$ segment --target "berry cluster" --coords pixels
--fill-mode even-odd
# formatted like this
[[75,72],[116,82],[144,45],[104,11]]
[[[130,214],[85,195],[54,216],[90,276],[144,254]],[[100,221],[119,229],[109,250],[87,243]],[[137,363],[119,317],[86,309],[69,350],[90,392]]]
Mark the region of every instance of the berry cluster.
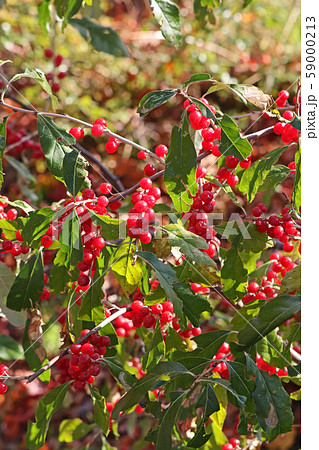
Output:
[[[8,146],[6,152],[9,155],[17,155],[23,152],[24,150],[28,152],[32,152],[31,157],[34,159],[45,159],[40,143],[35,141],[30,137],[29,139],[27,135],[28,134],[26,129],[21,127],[17,130],[13,129],[10,121],[8,121],[7,128],[7,142]],[[27,158],[30,158],[29,154]]]
[[[107,129],[107,124],[106,120],[102,118],[99,118],[94,121],[94,123],[90,130],[92,135],[95,137],[100,137]],[[106,142],[105,147],[106,152],[110,154],[114,153],[117,151],[120,141],[114,137],[110,136],[108,141]],[[69,132],[75,139],[81,139],[84,135],[84,127],[75,126],[70,129]]]
[[[44,50],[44,54],[45,58],[50,59],[54,58],[53,59],[54,69],[55,69],[61,65],[63,61],[63,57],[60,53],[54,56],[54,53],[52,49],[49,48]],[[60,83],[54,81],[54,72],[49,72],[45,74],[47,80],[50,84],[51,86],[52,92],[57,93],[60,89]],[[67,73],[63,71],[59,71],[56,77],[60,80],[66,77]]]
[[[223,343],[222,345],[214,356],[212,360],[210,365],[211,367],[215,364],[215,360],[231,360],[232,358],[232,354],[231,354],[227,356],[227,355],[230,351],[230,345],[227,343]],[[222,361],[213,368],[213,372],[217,372],[222,378],[228,378],[229,376],[229,372],[225,362],[223,361]]]
[[289,207],[282,208],[281,215],[272,215],[266,219],[264,215],[267,211],[267,207],[262,203],[260,203],[252,209],[253,216],[257,218],[255,223],[258,230],[263,233],[267,233],[269,237],[278,239],[279,241],[283,243],[283,250],[290,253],[294,247],[292,241],[300,239],[300,232],[297,228],[300,226],[299,219],[295,219],[291,213]]
[[161,192],[159,188],[152,185],[152,179],[145,177],[140,180],[140,186],[141,190],[134,192],[131,197],[131,202],[133,206],[130,208],[127,221],[128,234],[131,238],[138,239],[143,244],[147,244],[151,242],[154,231],[152,224],[154,224],[155,214],[153,207],[157,201],[161,196]]
[[[93,383],[96,377],[100,372],[100,368],[99,364],[101,359],[106,352],[106,347],[110,345],[111,341],[109,336],[101,336],[97,333],[92,333],[85,341],[80,344],[72,344],[70,347],[71,354],[61,359],[57,365],[60,370],[59,383],[61,383],[70,380],[74,380],[72,384],[75,390],[84,390],[86,383]],[[81,331],[81,338],[91,331],[86,329]]]
[[276,374],[280,377],[284,376],[288,376],[288,371],[286,367],[283,369],[278,368],[274,366],[272,366],[264,361],[262,357],[257,353],[256,358],[256,365],[257,365],[259,369],[266,371],[271,375]]
[[268,272],[266,276],[263,277],[260,286],[258,283],[254,282],[249,283],[247,289],[248,293],[243,296],[242,300],[244,304],[250,303],[251,301],[258,300],[269,300],[277,296],[278,294],[282,279],[287,272],[293,269],[296,265],[289,256],[281,256],[279,253],[275,252],[270,255],[270,260],[272,263]]
[[[0,380],[4,378],[8,375],[8,368],[5,364],[1,363],[0,366]],[[7,386],[5,383],[1,382],[0,383],[0,394],[5,394],[7,390]]]
[[240,440],[236,438],[231,438],[228,443],[223,444],[222,446],[222,450],[239,450],[240,448]]

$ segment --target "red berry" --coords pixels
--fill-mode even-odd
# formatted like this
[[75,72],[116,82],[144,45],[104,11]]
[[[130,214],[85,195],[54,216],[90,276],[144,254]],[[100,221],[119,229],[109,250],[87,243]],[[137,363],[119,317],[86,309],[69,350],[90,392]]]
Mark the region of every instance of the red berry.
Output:
[[294,247],[293,244],[292,244],[288,242],[283,244],[283,249],[284,251],[289,253],[292,252]]
[[138,152],[137,157],[139,159],[146,159],[147,157],[147,153],[143,151],[139,151],[141,152]]
[[248,286],[248,292],[251,293],[256,293],[259,289],[259,285],[255,282],[251,282]]
[[152,180],[148,178],[145,177],[140,180],[140,187],[145,190],[149,190],[152,186]]
[[79,286],[83,287],[84,286],[88,286],[90,282],[90,280],[88,276],[84,274],[83,274],[79,276],[78,281]]
[[173,313],[173,303],[169,301],[162,303],[163,311],[166,312],[164,311],[168,311],[172,313]]
[[89,329],[83,329],[82,331],[81,329],[80,337],[83,337],[87,335],[90,331]]
[[54,63],[57,68],[60,64],[61,66],[61,64],[63,60],[63,56],[59,54],[57,54],[54,59]]
[[76,379],[73,383],[73,387],[77,390],[79,391],[84,389],[86,384],[85,381],[83,381]]
[[80,127],[72,127],[69,131],[69,132],[75,139],[79,139],[83,137],[84,135],[84,130]]
[[144,174],[148,177],[149,177],[155,174],[156,172],[156,168],[151,164],[147,164],[144,168]]
[[105,194],[109,194],[112,190],[112,187],[110,183],[101,183],[100,188],[101,193],[107,195]]
[[91,132],[93,136],[98,137],[102,135],[104,130],[104,127],[102,125],[96,124],[98,125],[93,125],[92,129],[91,127]]
[[142,231],[139,236],[139,241],[140,239],[141,243],[146,245],[147,244],[151,242],[152,238],[152,237],[151,233],[146,231]]
[[84,189],[82,193],[83,200],[92,199],[96,198],[95,197],[95,194],[93,190],[88,188],[86,189]]
[[153,314],[161,314],[163,312],[163,308],[162,304],[159,303],[157,304],[152,305],[151,309]]
[[118,147],[117,143],[115,141],[109,140],[105,145],[105,149],[107,152],[107,153],[111,154],[116,152]]
[[17,210],[16,210],[13,208],[12,208],[7,211],[7,219],[11,220],[15,220],[17,217]]
[[[89,355],[84,353],[82,353],[81,355],[80,353],[79,359],[78,366],[80,370],[86,370],[89,366],[91,362],[91,359]],[[89,345],[91,345],[90,343]]]
[[99,345],[104,346],[105,346],[105,347],[110,345],[111,341],[110,337],[108,336],[102,336],[101,339],[101,344]]
[[74,354],[78,354],[82,351],[81,350],[82,345],[80,344],[72,344],[70,347],[71,352]]
[[229,443],[227,443],[222,446],[222,450],[233,450],[233,446]]
[[51,237],[47,235],[44,235],[41,239],[41,245],[45,248],[49,248],[52,244],[53,241]]
[[0,383],[0,394],[5,394],[7,390],[7,385],[1,382]]
[[94,346],[90,343],[84,343],[81,348],[82,354],[86,354],[91,356],[94,352]]
[[230,174],[227,178],[227,182],[230,187],[234,187],[239,181],[239,180],[238,176],[234,174]]
[[44,52],[44,56],[49,59],[53,57],[54,53],[52,49],[45,49]]
[[51,90],[52,88],[52,92],[58,92],[60,89],[60,84],[56,82],[54,82],[53,84],[52,82]]
[[284,119],[288,120],[292,120],[293,118],[293,112],[291,111],[285,111],[282,116],[283,116]]
[[240,446],[240,440],[235,438],[231,438],[229,441],[229,442],[233,447],[235,449]]
[[197,179],[204,178],[207,174],[207,169],[203,168],[205,167],[199,166],[198,166],[196,170],[196,177]]
[[6,239],[2,242],[2,246],[3,250],[7,251],[12,249],[13,245],[12,241],[8,239]]
[[252,213],[254,217],[260,217],[262,213],[262,211],[257,206],[252,209]]
[[105,119],[101,118],[99,118],[94,121],[94,125],[100,125],[104,127],[107,127],[107,123]]
[[43,288],[42,293],[40,297],[41,300],[46,300],[48,299],[50,295],[50,291],[46,288]]
[[156,321],[153,315],[150,314],[148,315],[144,318],[144,322],[143,323],[146,328],[152,328]]
[[284,124],[280,122],[279,122],[274,125],[273,132],[277,135],[281,135],[283,133],[284,129]]
[[171,322],[173,318],[173,314],[169,311],[164,311],[161,315],[161,322],[166,323]]
[[165,145],[161,144],[159,145],[157,145],[156,149],[155,147],[155,152],[158,157],[164,157],[166,156],[168,152],[168,148]]

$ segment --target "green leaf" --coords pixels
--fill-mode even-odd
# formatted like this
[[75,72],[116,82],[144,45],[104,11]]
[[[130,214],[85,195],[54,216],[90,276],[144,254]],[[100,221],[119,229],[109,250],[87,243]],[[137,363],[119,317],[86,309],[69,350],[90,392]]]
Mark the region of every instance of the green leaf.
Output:
[[7,360],[15,360],[23,358],[23,352],[20,346],[16,340],[11,337],[7,335],[1,334],[0,337],[0,359]]
[[81,300],[81,310],[80,308],[78,319],[86,321],[100,322],[105,319],[105,312],[101,301],[105,296],[102,287],[104,283],[104,276],[99,275],[96,271],[94,275],[93,281],[88,291],[83,294]]
[[242,307],[239,311],[237,311],[233,318],[231,322],[231,329],[237,331],[238,331],[245,327],[245,325],[249,323],[253,317],[257,316],[261,306],[265,304],[267,300],[260,299],[259,300],[255,300]]
[[126,232],[126,223],[124,220],[120,220],[116,218],[109,217],[108,215],[103,216],[95,214],[94,212],[90,210],[90,216],[94,224],[100,226],[102,235],[105,239],[110,241],[119,239],[121,230],[122,231]]
[[13,311],[6,306],[6,298],[9,291],[15,279],[15,275],[12,273],[11,269],[4,264],[5,263],[0,263],[0,317],[6,317],[11,324],[16,327],[20,327],[24,325],[26,321],[27,316],[25,311]]
[[291,363],[291,357],[290,352],[287,358],[283,356],[283,342],[282,338],[278,334],[278,328],[275,328],[262,339],[257,342],[257,350],[258,354],[262,357],[265,362],[275,367],[283,368]]
[[200,350],[196,350],[196,356],[211,358],[215,355],[220,347],[225,341],[231,332],[227,330],[216,330],[214,331],[207,332],[193,338],[197,345]]
[[157,22],[160,24],[162,33],[165,38],[168,42],[172,43],[176,46],[180,45],[181,37],[180,22],[179,9],[174,3],[169,0],[149,0],[152,11]]
[[295,156],[296,172],[294,182],[294,186],[292,196],[293,204],[298,213],[301,205],[301,153],[299,143],[297,146],[297,150]]
[[181,252],[185,254],[191,261],[195,261],[200,264],[216,267],[216,263],[205,253],[200,251],[199,249],[207,249],[208,245],[205,240],[205,239],[190,232],[185,229],[181,224],[177,223],[178,224],[170,224],[163,227],[168,233],[168,240],[170,245],[173,246],[179,247]]
[[209,23],[210,24],[214,25],[216,22],[216,20],[213,12],[212,9],[207,6],[203,6],[201,2],[201,0],[194,0],[194,5],[193,5],[195,17],[196,19],[202,27],[206,27]]
[[79,151],[74,149],[70,152],[65,154],[63,161],[63,178],[68,189],[72,196],[75,197],[81,190],[86,181],[86,177],[88,176],[88,172],[85,168],[88,164]]
[[282,358],[287,361],[291,362],[291,355],[290,350],[291,344],[292,346],[295,341],[300,341],[301,337],[301,324],[299,323],[293,323],[289,328],[289,333],[286,339],[286,344],[284,349],[282,353]]
[[261,158],[256,161],[247,169],[244,172],[239,185],[238,188],[243,194],[247,194],[247,201],[250,203],[254,198],[259,188],[263,183],[266,177],[274,164],[285,151],[287,150],[288,146],[280,147],[268,153],[265,157]]
[[57,220],[60,214],[53,210],[49,207],[45,207],[35,211],[30,212],[29,216],[25,218],[18,218],[18,225],[21,230],[21,235],[24,239],[25,245],[31,246],[35,241],[39,241],[45,233],[49,226],[52,221]]
[[133,293],[136,288],[142,277],[142,264],[140,260],[136,259],[135,254],[135,245],[132,241],[128,240],[127,242],[124,241],[114,254],[114,261],[112,265],[112,270],[114,274],[124,291],[129,294]]
[[274,188],[285,180],[290,173],[290,169],[288,167],[278,164],[279,165],[272,166],[266,177],[263,182],[259,187],[257,192],[259,192],[269,190]]
[[175,315],[176,313],[179,318],[182,318],[182,313],[183,305],[182,301],[179,297],[175,292],[172,286],[177,280],[176,275],[173,269],[169,265],[162,262],[152,253],[144,251],[140,251],[136,253],[136,254],[149,264],[154,269],[157,278],[161,286],[165,291],[167,295],[171,302],[173,302]]
[[246,354],[247,366],[248,370],[255,378],[255,389],[252,395],[256,406],[256,412],[260,425],[267,434],[270,442],[278,436],[278,434],[285,433],[291,430],[294,419],[291,409],[291,401],[289,395],[283,387],[279,378],[275,375],[269,375],[267,371],[260,370],[249,356]]
[[82,2],[78,0],[54,0],[54,5],[55,5],[58,16],[62,19],[64,19],[62,27],[64,28],[70,16],[71,16],[77,12],[80,8],[82,6]]
[[15,221],[9,220],[0,219],[0,228],[6,239],[16,240],[16,233],[18,230],[19,229],[17,224]]
[[253,3],[251,2],[255,0],[244,0],[243,7],[243,8],[247,7],[250,3]]
[[191,196],[195,195],[198,189],[196,178],[197,157],[194,145],[189,133],[189,128],[186,115],[185,115],[183,120],[182,129],[180,129],[175,125],[172,131],[170,144],[165,163],[164,180],[168,193],[172,199],[175,207],[178,212],[188,212],[193,201]]
[[297,290],[301,289],[301,265],[297,265],[297,266],[287,272],[286,273],[283,278],[282,281],[280,288],[280,295],[289,294],[294,291]]
[[69,269],[73,269],[77,267],[79,261],[82,261],[83,255],[83,246],[81,236],[81,224],[79,219],[75,210],[71,210],[73,211],[65,218],[63,226],[61,230],[59,238],[59,242],[61,246],[61,251],[67,253],[67,260],[69,265]]
[[250,236],[242,240],[242,247],[245,252],[259,253],[267,247],[272,245],[272,240],[268,237],[267,233],[263,233],[259,232],[255,224],[251,223],[247,228],[248,235]]
[[250,144],[246,138],[241,138],[240,131],[237,125],[229,116],[225,114],[222,119],[218,122],[222,129],[221,134],[221,142],[219,148],[219,150],[224,157],[228,155],[233,155],[240,160],[244,160],[251,154],[253,150]]
[[84,422],[78,418],[72,419],[66,419],[61,422],[59,428],[59,434],[58,438],[59,442],[72,442],[81,439],[87,435],[91,430],[95,426],[92,424],[88,424]]
[[87,18],[82,18],[80,19],[70,19],[69,23],[77,29],[85,40],[90,41],[90,43],[96,50],[116,56],[121,57],[130,57],[129,53],[126,47],[123,43],[118,35],[113,29],[109,27],[105,27]]
[[201,313],[205,311],[212,312],[212,309],[208,300],[193,291],[188,284],[182,282],[178,283],[174,283],[173,286],[174,291],[183,302],[183,312],[188,318],[191,322],[193,326],[198,327],[199,325],[199,320],[201,316]]
[[28,421],[28,427],[26,439],[26,447],[29,449],[34,450],[38,449],[44,445],[50,421],[53,415],[60,407],[64,399],[66,393],[72,381],[67,382],[54,388],[41,398],[38,404],[35,416],[36,422]]
[[205,424],[211,415],[215,412],[219,411],[220,409],[219,403],[213,388],[208,384],[203,386],[200,396],[199,396],[195,406],[197,408],[202,408],[202,417],[200,423],[198,424],[196,433],[194,437],[188,443],[187,447],[197,448],[202,446],[209,438],[211,434],[205,434]]
[[156,450],[167,450],[171,449],[172,445],[172,431],[174,426],[177,422],[180,414],[182,405],[185,398],[183,390],[176,393],[179,396],[170,404],[169,408],[165,411],[158,430],[157,437],[156,446]]
[[142,368],[144,371],[148,371],[154,367],[165,355],[165,343],[162,334],[159,321],[153,333],[151,342],[145,354],[142,359]]
[[21,162],[14,158],[8,155],[5,156],[6,159],[14,169],[16,169],[19,174],[26,180],[30,182],[35,184],[36,183],[36,179],[33,174],[32,175],[28,168],[23,162]]
[[68,271],[69,263],[69,254],[66,252],[60,249],[57,253],[53,262],[53,266],[50,273],[50,288],[52,291],[57,293],[64,292],[65,288],[70,280],[70,275]]
[[180,350],[185,351],[186,349],[186,343],[181,336],[174,328],[170,327],[168,327],[166,337],[165,343],[166,347],[166,353],[168,353],[175,350]]
[[192,75],[191,76],[188,80],[183,83],[183,87],[186,87],[193,83],[199,82],[202,81],[206,81],[211,79],[211,75],[207,73],[200,73]]
[[138,109],[137,110],[141,117],[146,116],[150,112],[156,108],[164,104],[176,95],[177,93],[175,89],[166,89],[158,91],[152,91],[148,93],[140,100]]
[[[20,200],[10,201],[10,200],[6,198],[5,201],[9,204],[16,208],[20,208],[21,209],[28,215],[29,212],[34,211],[34,209],[31,205],[26,202],[22,200]],[[2,199],[0,194],[0,196],[0,202]]]
[[6,92],[9,86],[16,81],[22,78],[29,78],[34,80],[38,82],[43,90],[48,94],[51,99],[53,109],[55,110],[58,105],[58,100],[56,96],[52,92],[51,87],[44,74],[40,69],[35,69],[31,71],[28,68],[24,73],[20,73],[13,76],[9,82],[3,89],[1,99],[3,101]]
[[245,291],[245,287],[247,283],[248,272],[244,265],[240,256],[238,250],[235,245],[231,245],[233,246],[226,252],[226,258],[222,266],[221,271],[221,282],[223,287],[223,291],[226,297],[232,300],[236,300],[240,298],[244,295]]
[[13,310],[18,311],[33,306],[39,300],[43,287],[43,269],[42,252],[40,251],[32,255],[28,261],[24,264],[16,278],[9,292],[7,299],[7,307]]
[[[77,152],[78,156],[75,155],[75,150],[69,147],[75,144],[75,138],[64,129],[58,126],[49,118],[38,113],[37,123],[38,125],[38,131],[41,147],[45,156],[48,168],[53,175],[60,181],[64,181],[68,188],[74,191],[78,188],[86,188],[90,187],[90,181],[86,176],[87,172],[84,168],[87,163],[84,157]],[[66,155],[71,152],[71,155]]]
[[38,7],[38,13],[39,23],[44,34],[44,35],[48,35],[48,30],[47,26],[50,20],[50,0],[42,0]]
[[0,124],[0,188],[1,188],[3,180],[2,165],[2,160],[6,146],[6,123],[8,119],[9,116],[7,116],[3,118],[3,122],[1,123]]
[[215,284],[220,281],[219,276],[211,269],[207,268],[200,264],[195,263],[191,264],[186,258],[183,263],[176,267],[176,274],[179,281],[190,280],[193,282],[202,284],[202,285],[211,287]]
[[301,121],[299,117],[294,113],[294,117],[293,118],[289,123],[295,128],[300,131],[301,131]]
[[244,328],[242,328],[238,335],[238,342],[241,347],[249,347],[260,340],[278,326],[290,318],[300,310],[300,295],[280,295],[262,306],[257,316],[252,319]]
[[143,396],[147,391],[152,389],[158,379],[159,379],[164,375],[169,375],[171,378],[179,374],[188,373],[187,369],[179,363],[170,361],[165,361],[158,364],[148,373],[138,380],[130,390],[118,401],[113,409],[112,414],[112,418],[116,419],[121,411],[124,411],[136,405]]
[[123,384],[131,386],[136,382],[136,380],[135,376],[125,370],[124,369],[120,363],[114,358],[104,358],[104,360],[108,368],[112,375],[119,383],[123,385]]
[[94,408],[94,413],[93,420],[103,432],[107,437],[109,430],[109,413],[106,407],[106,401],[105,397],[101,395],[98,389],[90,386],[91,397],[92,397]]

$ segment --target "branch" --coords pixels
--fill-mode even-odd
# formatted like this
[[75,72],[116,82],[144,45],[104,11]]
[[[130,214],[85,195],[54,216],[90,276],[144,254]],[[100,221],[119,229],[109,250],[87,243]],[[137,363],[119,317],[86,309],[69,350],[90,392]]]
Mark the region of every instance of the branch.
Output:
[[[30,383],[40,376],[43,373],[54,365],[62,358],[69,353],[69,346],[61,353],[50,360],[47,364],[31,375],[21,376],[3,376],[2,382],[8,379],[13,380],[27,380],[26,384]],[[103,321],[84,336],[80,338],[71,344],[79,344],[86,340],[89,336],[97,332],[118,317],[126,312],[127,308],[121,308],[114,313]]]
[[[14,111],[24,113],[30,113],[43,116],[59,118],[60,119],[65,119],[81,124],[85,128],[92,128],[93,125],[80,119],[75,118],[66,114],[61,114],[49,112],[40,112],[25,105],[15,99],[14,97],[10,96],[11,100],[17,101],[18,105],[19,104],[24,106],[22,108],[11,105],[4,102],[4,100],[0,101],[3,106],[11,109]],[[166,162],[160,157],[159,157],[154,153],[146,148],[136,143],[113,132],[106,127],[104,127],[104,134],[111,136],[120,141],[147,153],[162,164]]]
[[111,182],[112,186],[113,185],[116,190],[121,191],[125,189],[122,183],[119,178],[112,173],[108,168],[103,165],[101,161],[100,161],[92,154],[86,149],[79,144],[77,143],[76,142],[75,146],[82,154],[99,168],[106,179]]

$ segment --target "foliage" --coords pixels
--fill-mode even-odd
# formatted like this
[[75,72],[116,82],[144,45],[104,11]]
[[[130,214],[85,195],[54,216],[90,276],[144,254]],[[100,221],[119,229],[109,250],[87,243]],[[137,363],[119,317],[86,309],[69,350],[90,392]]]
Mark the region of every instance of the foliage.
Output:
[[[1,315],[14,327],[25,326],[22,334],[0,335],[0,357],[11,369],[0,368],[0,389],[14,389],[16,359],[25,358],[23,370],[35,372],[23,378],[29,383],[38,378],[44,382],[32,419],[28,422],[25,444],[30,449],[42,448],[48,440],[111,449],[123,431],[137,425],[140,435],[124,445],[134,448],[183,448],[222,449],[231,434],[240,437],[240,446],[248,445],[250,436],[268,442],[291,430],[294,418],[291,399],[299,399],[300,371],[299,359],[300,325],[300,118],[298,108],[286,99],[291,118],[282,114],[280,96],[274,100],[269,92],[235,78],[218,81],[209,69],[183,76],[175,68],[168,87],[158,88],[161,73],[148,83],[137,77],[141,101],[134,97],[135,119],[143,132],[128,130],[128,137],[119,122],[120,110],[106,123],[92,91],[85,95],[85,84],[92,83],[105,62],[116,61],[121,71],[136,48],[121,40],[123,29],[105,19],[97,2],[45,0],[35,6],[31,1],[46,39],[51,35],[53,46],[45,52],[50,71],[25,68],[12,75],[18,62],[5,64],[9,81],[0,86],[3,116],[0,128],[0,180],[3,194],[0,198],[0,297]],[[175,2],[150,0],[150,9],[171,53],[188,55],[185,12]],[[237,98],[234,109],[244,110],[246,119],[264,124],[265,110],[270,116],[270,127],[279,122],[285,129],[280,138],[273,133],[266,138],[263,154],[255,143],[261,134],[223,107]],[[200,27],[216,26],[226,1],[193,1],[194,25],[200,39]],[[71,36],[78,45],[66,56],[75,61],[73,81],[60,91],[66,76],[64,57],[57,52],[58,45]],[[76,79],[81,51],[91,48],[93,69],[77,98],[81,75]],[[161,134],[165,111],[174,111],[168,148],[161,144],[149,151]],[[67,414],[73,401],[85,402],[90,395],[91,403],[79,417]],[[120,179],[111,169],[130,160],[133,164]],[[235,411],[238,426],[225,433],[229,409]],[[146,126],[156,123],[159,135],[144,139]],[[19,174],[16,191],[9,186],[11,172]],[[284,385],[288,380],[298,388],[290,397]],[[239,8],[257,8],[257,2],[244,1]],[[126,184],[121,193],[114,189],[114,181]],[[148,158],[143,175],[138,171],[144,156]],[[84,39],[71,35],[74,27]],[[128,147],[139,151],[138,160]],[[107,156],[100,156],[103,143]],[[10,16],[10,7],[2,9]]]

